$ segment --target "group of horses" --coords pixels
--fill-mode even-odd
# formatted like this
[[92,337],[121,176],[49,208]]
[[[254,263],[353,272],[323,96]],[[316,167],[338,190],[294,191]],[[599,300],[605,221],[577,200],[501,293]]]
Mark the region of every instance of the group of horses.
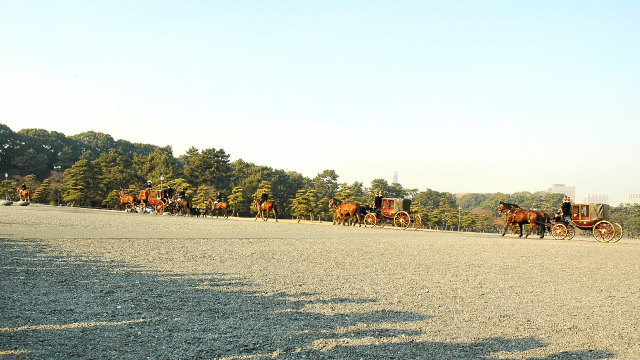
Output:
[[[119,207],[125,204],[125,208],[133,211],[137,208],[142,210],[152,206],[156,212],[160,213],[167,212],[172,215],[180,214],[189,216],[194,215],[200,215],[200,209],[194,207],[191,201],[186,198],[170,198],[165,195],[161,199],[151,198],[146,191],[141,191],[140,197],[130,194],[125,194],[123,189],[119,191],[120,199]],[[221,210],[225,219],[231,210],[228,202],[225,201],[216,203],[211,197],[207,201],[207,206],[204,210],[204,214],[212,214],[215,212],[217,218],[220,212]]]
[[[154,207],[155,211],[159,213],[167,211],[171,214],[193,215],[195,210],[191,202],[187,198],[177,199],[172,199],[164,198],[155,200],[147,197],[145,191],[141,191],[141,196],[137,196],[130,194],[125,194],[123,189],[119,191],[120,199],[119,208],[123,205],[128,209],[134,210],[138,207],[143,209],[149,206]],[[364,218],[368,212],[372,209],[370,205],[361,205],[351,202],[345,203],[335,198],[331,198],[328,205],[335,210],[336,214],[333,223],[339,223],[344,225],[348,215],[350,225],[357,223],[360,227],[364,222]],[[257,212],[255,220],[259,217],[267,222],[271,213],[277,223],[278,220],[278,212],[277,207],[274,201],[268,200],[261,203],[259,199],[255,199],[253,203]],[[228,218],[228,215],[231,210],[228,201],[215,202],[212,198],[208,198],[205,213],[214,214],[218,217],[219,210],[223,212],[224,218]]]
[[526,238],[532,233],[534,229],[537,229],[541,239],[544,238],[545,233],[551,221],[551,217],[545,212],[538,210],[529,210],[520,208],[517,204],[507,203],[499,201],[498,214],[506,213],[506,218],[504,228],[502,232],[503,237],[511,224],[514,228],[517,224],[519,227],[519,237],[523,237],[523,226],[526,224],[530,224],[529,229],[525,237]]
[[[127,208],[134,209],[138,207],[143,209],[149,206],[153,207],[157,213],[162,213],[166,211],[173,215],[179,214],[184,215],[200,215],[197,208],[195,208],[190,200],[186,198],[171,199],[166,197],[159,199],[150,198],[146,191],[141,191],[141,196],[135,196],[131,194],[125,194],[123,189],[119,191],[120,201],[119,208],[123,205]],[[278,212],[275,202],[268,200],[262,203],[257,199],[253,201],[257,211],[256,221],[259,215],[265,221],[267,221],[271,212],[277,223],[278,219]],[[228,201],[222,201],[216,202],[210,196],[207,201],[207,205],[204,210],[204,215],[215,213],[216,219],[221,211],[224,218],[228,218],[229,213],[232,211]]]

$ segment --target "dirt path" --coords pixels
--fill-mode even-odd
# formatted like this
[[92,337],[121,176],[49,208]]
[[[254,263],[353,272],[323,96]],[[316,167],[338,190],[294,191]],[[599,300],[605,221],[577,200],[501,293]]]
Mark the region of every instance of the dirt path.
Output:
[[0,207],[0,358],[114,358],[189,359],[193,358],[264,359],[336,358],[341,359],[397,358],[402,359],[500,358],[513,359],[635,359],[640,357],[640,242],[623,240],[616,244],[602,244],[588,238],[560,241],[445,232],[355,228],[284,221],[278,223],[234,219],[188,218],[32,205]]

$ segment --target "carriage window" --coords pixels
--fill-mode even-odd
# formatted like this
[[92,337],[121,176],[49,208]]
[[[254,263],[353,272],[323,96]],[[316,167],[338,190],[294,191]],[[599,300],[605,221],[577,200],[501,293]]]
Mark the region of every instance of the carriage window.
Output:
[[589,207],[587,206],[583,206],[581,210],[581,216],[586,217],[590,216],[589,215]]
[[394,206],[394,200],[389,200],[386,207],[389,208],[393,208]]

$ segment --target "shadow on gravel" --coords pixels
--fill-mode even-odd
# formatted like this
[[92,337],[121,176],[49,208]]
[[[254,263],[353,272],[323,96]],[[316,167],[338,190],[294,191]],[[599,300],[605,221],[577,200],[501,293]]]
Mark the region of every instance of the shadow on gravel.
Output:
[[[358,313],[325,315],[300,310],[307,304],[365,304],[376,301],[348,298],[314,299],[318,294],[278,294],[268,296],[252,290],[252,286],[222,274],[193,274],[181,275],[153,272],[120,264],[56,256],[36,242],[0,239],[0,358],[30,359],[35,358],[58,359],[81,358],[178,359],[213,358],[248,359],[275,358],[279,359],[322,358],[352,359],[391,358],[409,359],[458,358],[484,359],[499,353],[511,353],[545,347],[538,339],[512,339],[492,338],[470,343],[419,342],[415,339],[422,334],[414,330],[403,330],[401,324],[427,320],[427,316],[418,313],[383,311],[366,311]],[[610,351],[562,352],[544,359],[601,359],[614,356]]]

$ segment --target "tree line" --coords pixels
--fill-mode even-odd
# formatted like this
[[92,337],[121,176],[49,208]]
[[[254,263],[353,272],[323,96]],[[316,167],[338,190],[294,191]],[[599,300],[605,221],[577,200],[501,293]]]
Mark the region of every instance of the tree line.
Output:
[[[205,149],[190,148],[185,154],[175,157],[172,148],[113,139],[110,135],[91,131],[70,136],[54,131],[39,129],[24,129],[14,133],[7,125],[0,124],[0,169],[9,176],[0,185],[0,192],[4,197],[15,196],[15,188],[24,182],[31,191],[34,202],[53,204],[73,203],[77,206],[115,208],[119,203],[119,191],[137,195],[150,179],[156,188],[172,186],[176,190],[183,189],[195,205],[204,208],[208,199],[218,192],[229,202],[236,216],[253,216],[252,201],[265,189],[277,204],[281,216],[301,219],[320,220],[332,220],[333,211],[328,206],[329,199],[334,197],[346,202],[372,204],[374,192],[381,191],[387,198],[412,198],[412,211],[420,214],[424,225],[430,228],[473,231],[494,232],[504,221],[495,212],[499,201],[515,203],[524,208],[534,208],[552,212],[560,207],[563,195],[543,192],[531,192],[481,194],[475,193],[459,195],[431,190],[406,189],[400,183],[390,183],[383,179],[375,179],[366,187],[361,181],[349,184],[338,181],[339,175],[333,170],[327,169],[311,178],[294,171],[287,171],[251,163],[241,159],[230,161],[230,156],[222,149],[211,148]],[[611,208],[612,220],[622,223],[627,234],[640,234],[640,205]]]

